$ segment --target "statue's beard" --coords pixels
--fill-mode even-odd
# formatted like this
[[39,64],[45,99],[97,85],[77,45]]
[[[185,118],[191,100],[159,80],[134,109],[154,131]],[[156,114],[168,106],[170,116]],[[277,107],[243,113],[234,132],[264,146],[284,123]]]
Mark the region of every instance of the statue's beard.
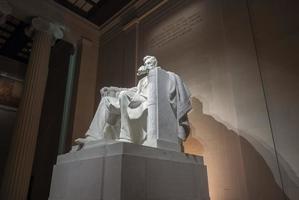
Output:
[[142,65],[142,67],[141,65],[137,71],[137,76],[139,76],[143,75],[148,74],[149,71],[155,67],[156,66],[146,66]]

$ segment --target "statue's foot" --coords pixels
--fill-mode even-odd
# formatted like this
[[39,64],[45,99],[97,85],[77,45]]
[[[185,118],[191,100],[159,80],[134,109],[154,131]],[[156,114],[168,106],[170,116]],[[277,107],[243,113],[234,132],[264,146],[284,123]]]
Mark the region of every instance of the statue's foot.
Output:
[[96,138],[89,136],[88,136],[84,138],[79,138],[75,140],[76,143],[80,145],[83,145],[89,142],[97,140]]
[[122,138],[118,138],[120,139],[117,139],[117,141],[121,142],[134,143],[132,141],[127,139]]

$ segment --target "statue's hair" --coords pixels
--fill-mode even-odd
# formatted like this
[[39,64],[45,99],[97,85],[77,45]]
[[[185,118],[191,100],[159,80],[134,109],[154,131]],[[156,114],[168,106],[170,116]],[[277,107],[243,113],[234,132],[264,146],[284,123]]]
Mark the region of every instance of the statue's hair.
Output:
[[158,63],[157,59],[156,58],[156,57],[148,55],[143,58],[144,63],[147,59],[153,59],[155,61],[155,65],[159,64]]

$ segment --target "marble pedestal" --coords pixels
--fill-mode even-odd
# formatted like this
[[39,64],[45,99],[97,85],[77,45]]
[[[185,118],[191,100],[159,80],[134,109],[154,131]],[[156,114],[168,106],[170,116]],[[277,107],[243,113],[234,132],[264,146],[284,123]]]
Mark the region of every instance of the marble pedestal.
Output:
[[79,151],[75,151],[59,156],[53,171],[49,200],[209,200],[206,166],[205,168],[202,157],[180,153],[174,151],[164,150],[127,143],[117,142],[112,142],[108,144],[92,144]]

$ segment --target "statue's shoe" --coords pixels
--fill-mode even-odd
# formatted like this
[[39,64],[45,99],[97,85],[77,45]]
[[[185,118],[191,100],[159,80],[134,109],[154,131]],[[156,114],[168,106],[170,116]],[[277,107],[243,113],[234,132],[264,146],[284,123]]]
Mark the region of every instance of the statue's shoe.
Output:
[[97,139],[93,137],[88,136],[85,138],[79,138],[75,140],[76,143],[80,145],[82,145],[83,143],[83,145],[89,142],[97,140]]
[[121,138],[117,139],[116,140],[116,141],[121,142],[134,143],[132,141],[127,139]]

